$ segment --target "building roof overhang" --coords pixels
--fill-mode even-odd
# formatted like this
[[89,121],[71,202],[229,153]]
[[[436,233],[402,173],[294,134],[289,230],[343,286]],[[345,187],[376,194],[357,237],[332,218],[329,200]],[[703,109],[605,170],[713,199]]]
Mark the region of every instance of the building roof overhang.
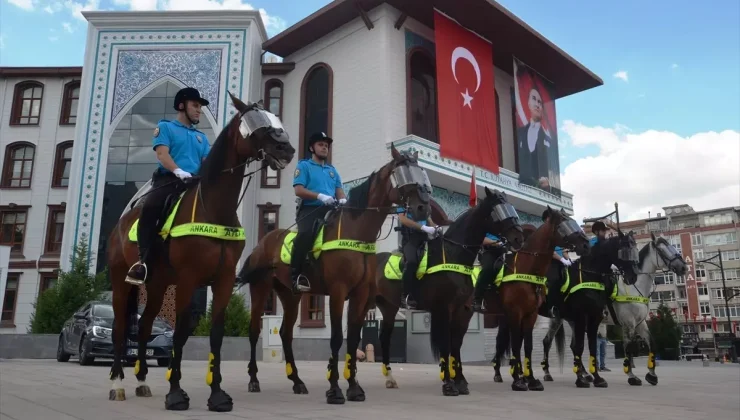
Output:
[[15,78],[51,77],[81,77],[82,73],[82,67],[0,67],[0,77]]
[[509,73],[513,74],[513,56],[517,58],[533,68],[555,85],[556,99],[602,85],[603,80],[502,6],[491,0],[336,0],[263,43],[263,49],[279,56],[286,57],[326,35],[343,25],[361,16],[361,10],[368,11],[386,2],[408,16],[433,29],[434,8],[438,9],[464,26],[492,42],[494,62],[497,67]]

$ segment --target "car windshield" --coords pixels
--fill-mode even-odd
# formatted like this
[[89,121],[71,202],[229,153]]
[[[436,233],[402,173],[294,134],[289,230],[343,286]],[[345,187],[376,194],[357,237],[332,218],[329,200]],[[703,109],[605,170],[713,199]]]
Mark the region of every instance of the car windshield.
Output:
[[97,317],[106,318],[113,318],[114,314],[113,309],[111,305],[101,304],[97,305],[95,305],[93,309],[93,316]]

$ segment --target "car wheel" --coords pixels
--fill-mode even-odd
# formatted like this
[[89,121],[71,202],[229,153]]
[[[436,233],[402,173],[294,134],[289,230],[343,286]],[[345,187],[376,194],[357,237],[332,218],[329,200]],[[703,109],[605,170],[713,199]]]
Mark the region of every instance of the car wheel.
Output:
[[79,350],[79,354],[78,358],[79,364],[84,366],[91,365],[94,361],[94,357],[89,357],[89,350],[90,344],[85,335],[81,341]]
[[58,362],[68,362],[70,358],[70,354],[65,352],[64,349],[63,341],[63,337],[61,334],[58,341],[58,347],[57,351],[56,358]]
[[169,367],[169,364],[170,358],[161,358],[156,360],[159,367]]

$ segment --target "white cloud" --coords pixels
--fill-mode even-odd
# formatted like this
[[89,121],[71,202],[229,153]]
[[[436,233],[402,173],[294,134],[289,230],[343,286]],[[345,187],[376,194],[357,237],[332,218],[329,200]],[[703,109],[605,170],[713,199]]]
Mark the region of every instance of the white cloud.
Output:
[[620,79],[626,82],[628,82],[628,75],[627,71],[623,70],[621,70],[613,74],[613,77]]
[[71,33],[75,32],[74,31],[74,27],[73,29],[71,23],[67,22],[63,22],[62,25],[62,26],[66,32]]
[[59,37],[57,36],[50,36],[48,37],[49,41],[53,42],[57,42],[59,39]]
[[7,0],[8,2],[9,3],[27,11],[31,11],[34,10],[37,0]]
[[680,66],[678,64],[674,63],[671,66],[672,69],[676,69]]
[[600,150],[599,155],[582,158],[567,166],[561,175],[561,184],[564,190],[574,195],[574,209],[576,220],[580,222],[585,217],[598,217],[613,211],[613,203],[618,201],[621,221],[647,217],[650,210],[654,216],[664,206],[688,204],[698,211],[722,207],[740,206],[740,132],[731,130],[698,133],[688,137],[682,137],[672,132],[651,130],[640,133],[633,133],[623,125],[614,128],[590,127],[567,120],[560,129],[571,137],[574,146],[596,145]]
[[0,34],[0,49],[4,49],[5,47],[5,38],[4,34]]

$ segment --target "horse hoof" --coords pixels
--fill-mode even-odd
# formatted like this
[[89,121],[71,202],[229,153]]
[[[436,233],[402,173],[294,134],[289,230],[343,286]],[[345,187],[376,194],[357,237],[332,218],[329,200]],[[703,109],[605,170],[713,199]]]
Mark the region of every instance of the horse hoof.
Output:
[[459,390],[456,385],[453,381],[449,380],[444,383],[442,387],[443,395],[446,396],[459,396],[460,394]]
[[355,402],[361,402],[365,401],[366,397],[364,391],[361,386],[357,383],[349,386],[347,390],[347,400]]
[[165,404],[166,410],[179,411],[189,410],[189,398],[186,392],[182,389],[178,389],[167,394]]
[[503,383],[503,380],[500,374],[496,374],[493,379],[495,383]]
[[294,394],[299,394],[297,395],[303,394],[307,394],[309,393],[305,384],[303,383],[299,383],[301,384],[294,384],[293,386],[293,390]]
[[544,375],[543,380],[547,382],[552,382],[554,381],[552,376],[548,373]]
[[654,386],[658,384],[658,379],[657,375],[653,374],[649,372],[649,373],[646,374],[645,379],[648,383]]
[[228,412],[232,411],[233,407],[233,401],[231,397],[223,390],[219,390],[219,391],[212,393],[208,400],[208,410],[216,412]]
[[462,395],[468,395],[470,394],[468,382],[464,379],[462,379],[458,381],[456,380],[455,382],[458,389],[459,394]]
[[527,391],[528,389],[527,385],[523,379],[516,379],[512,384],[511,388],[515,391]]
[[398,385],[395,379],[391,378],[390,379],[386,379],[385,383],[385,387],[389,389],[397,389],[398,387]]
[[135,395],[138,397],[152,397],[152,393],[150,387],[147,385],[140,385],[142,386],[138,386],[135,390]]
[[544,387],[540,380],[534,379],[528,383],[528,389],[531,391],[543,391]]
[[345,399],[340,388],[337,386],[329,389],[326,393],[327,404],[340,405],[345,403]]
[[639,378],[635,377],[629,377],[628,380],[628,384],[632,386],[640,386],[642,385],[642,381]]
[[257,393],[261,392],[260,386],[259,382],[255,382],[249,382],[248,387],[248,392],[253,393]]
[[594,381],[594,379],[592,375],[584,375],[583,378],[586,381],[590,383]]
[[608,384],[606,380],[602,377],[599,377],[595,379],[593,383],[594,387],[601,388],[607,388],[608,386]]
[[109,393],[109,400],[112,401],[125,401],[126,399],[125,393],[125,389],[111,389]]
[[575,383],[578,388],[590,388],[591,384],[583,378],[579,376]]

